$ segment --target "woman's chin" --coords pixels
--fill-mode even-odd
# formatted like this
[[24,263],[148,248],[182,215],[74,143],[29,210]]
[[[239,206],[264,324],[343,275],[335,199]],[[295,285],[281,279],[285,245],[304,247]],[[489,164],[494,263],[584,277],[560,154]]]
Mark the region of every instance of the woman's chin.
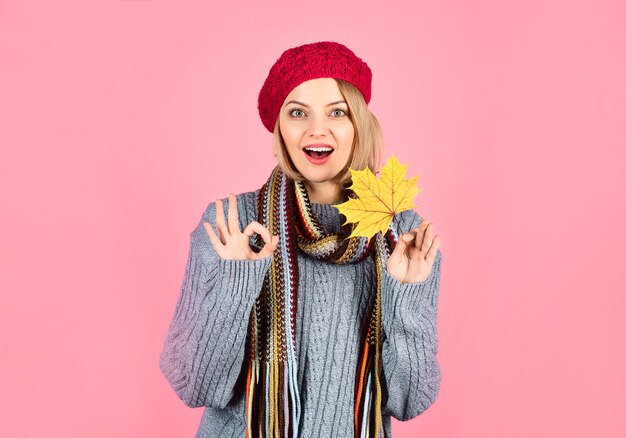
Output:
[[310,163],[302,163],[298,166],[297,164],[296,168],[300,174],[304,177],[306,181],[313,183],[322,183],[330,180],[337,176],[340,169],[335,169],[328,164],[330,163],[326,163],[323,165],[314,165]]
[[315,184],[320,184],[330,182],[336,175],[335,173],[334,175],[329,173],[324,175],[315,174],[315,175],[308,174],[304,173],[306,174],[302,174],[305,179],[305,183],[310,184],[308,185]]

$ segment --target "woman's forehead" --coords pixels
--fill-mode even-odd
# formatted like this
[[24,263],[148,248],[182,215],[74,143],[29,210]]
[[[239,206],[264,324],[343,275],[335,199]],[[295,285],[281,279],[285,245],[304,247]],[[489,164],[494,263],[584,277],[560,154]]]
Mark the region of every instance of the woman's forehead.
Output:
[[313,105],[317,104],[321,104],[325,105],[331,102],[342,100],[344,99],[334,78],[317,78],[306,81],[300,84],[292,90],[286,97],[284,103],[285,104],[291,100],[295,100],[304,103]]

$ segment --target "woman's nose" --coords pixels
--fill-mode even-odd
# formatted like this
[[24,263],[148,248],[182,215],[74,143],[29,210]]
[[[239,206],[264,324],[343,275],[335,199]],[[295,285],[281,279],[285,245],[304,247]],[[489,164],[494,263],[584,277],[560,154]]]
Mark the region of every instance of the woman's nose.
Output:
[[324,135],[328,133],[328,122],[324,116],[314,116],[310,118],[309,135],[313,136]]

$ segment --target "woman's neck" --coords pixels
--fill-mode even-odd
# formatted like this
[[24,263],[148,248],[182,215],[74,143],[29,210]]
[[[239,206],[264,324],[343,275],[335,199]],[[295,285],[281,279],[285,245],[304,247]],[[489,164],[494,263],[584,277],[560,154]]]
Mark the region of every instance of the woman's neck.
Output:
[[307,189],[309,200],[311,203],[324,204],[336,204],[341,202],[343,198],[343,189],[341,184],[330,181],[326,181],[318,183],[316,182],[305,181],[304,184]]

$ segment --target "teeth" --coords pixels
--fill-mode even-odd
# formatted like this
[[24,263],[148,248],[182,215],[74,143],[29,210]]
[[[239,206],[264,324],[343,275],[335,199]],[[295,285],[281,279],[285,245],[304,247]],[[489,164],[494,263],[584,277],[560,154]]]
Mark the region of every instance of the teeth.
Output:
[[308,147],[304,149],[312,151],[323,152],[331,151],[334,149],[327,147],[314,147],[308,148]]

